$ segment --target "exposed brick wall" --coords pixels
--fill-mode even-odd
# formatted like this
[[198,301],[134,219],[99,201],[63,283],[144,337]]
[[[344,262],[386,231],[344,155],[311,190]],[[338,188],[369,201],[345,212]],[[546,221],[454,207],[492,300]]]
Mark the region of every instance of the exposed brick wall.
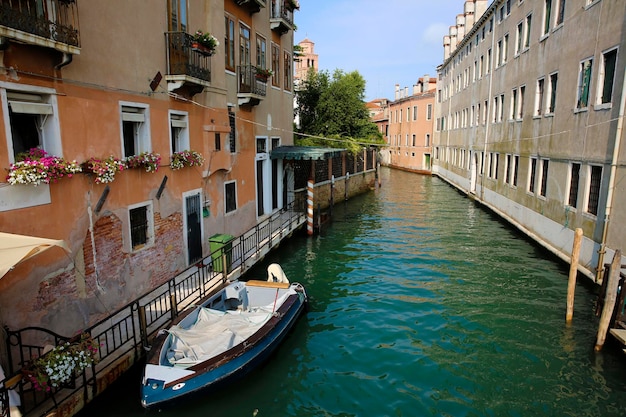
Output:
[[[33,307],[36,312],[45,313],[64,311],[63,305],[70,300],[102,298],[106,305],[107,310],[112,311],[126,304],[156,286],[173,277],[185,267],[186,257],[182,230],[183,224],[182,215],[179,211],[165,218],[154,212],[154,245],[132,253],[125,252],[123,242],[123,224],[117,215],[110,213],[98,219],[94,225],[93,245],[91,232],[87,231],[83,245],[85,294],[81,295],[77,289],[76,280],[82,278],[82,272],[72,269],[40,283],[37,296]],[[90,311],[90,324],[100,319],[103,312]],[[105,290],[108,295],[99,295],[99,287]],[[77,317],[66,317],[70,320],[77,320]],[[96,248],[94,261],[94,243]],[[65,314],[73,314],[66,310]]]

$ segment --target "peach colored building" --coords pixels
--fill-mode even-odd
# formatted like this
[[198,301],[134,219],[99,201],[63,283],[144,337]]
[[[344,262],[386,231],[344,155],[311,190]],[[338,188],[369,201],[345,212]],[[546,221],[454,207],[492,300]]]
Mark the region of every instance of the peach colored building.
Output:
[[[63,240],[69,244],[70,254],[55,248],[17,266],[0,280],[0,323],[14,329],[26,326],[40,326],[68,336],[154,287],[209,254],[208,238],[219,233],[237,236],[285,204],[282,160],[270,160],[271,149],[292,143],[293,96],[293,15],[299,4],[293,0],[150,0],[150,8],[142,1],[48,0],[35,9],[33,0],[18,0],[0,3],[0,136],[0,165],[5,173],[0,179],[0,231]],[[17,175],[26,168],[14,169],[12,180],[5,177],[12,165],[30,148],[38,148],[71,164],[82,164],[84,170],[46,184],[20,184],[30,178]],[[113,161],[152,158],[152,163],[115,172]],[[193,42],[197,29],[211,34],[219,44],[207,49]],[[196,164],[190,163],[184,151],[192,150],[204,158]],[[98,175],[99,168],[111,168],[109,175]],[[173,157],[182,158],[182,165],[170,164]]]
[[370,120],[376,124],[384,139],[388,141],[387,134],[388,136],[389,108],[389,101],[385,98],[377,98],[366,103],[366,107],[367,107],[370,118]]
[[316,73],[318,72],[319,64],[319,57],[314,51],[315,43],[306,38],[298,43],[302,50],[299,59],[295,61],[295,68],[294,81],[296,84],[300,81],[306,79],[309,70],[312,69]]
[[436,79],[425,76],[418,80],[410,91],[406,86],[403,90],[396,84],[394,101],[389,103],[388,112],[388,132],[386,136],[388,147],[381,151],[382,163],[391,167],[422,173],[431,173],[431,143],[434,126],[434,109],[436,85]]

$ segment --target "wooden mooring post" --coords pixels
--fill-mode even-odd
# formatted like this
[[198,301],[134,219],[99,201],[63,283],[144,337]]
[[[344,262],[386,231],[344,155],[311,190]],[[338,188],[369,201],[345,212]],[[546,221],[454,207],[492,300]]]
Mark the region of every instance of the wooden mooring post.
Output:
[[566,323],[571,323],[573,316],[575,292],[579,260],[583,232],[581,228],[577,228],[575,231],[572,251],[567,293]]
[[[606,335],[612,318],[616,302],[621,269],[621,250],[616,250],[610,267],[608,281],[606,288],[606,292],[603,309],[599,324],[596,344],[594,350],[597,352],[601,350],[606,339]],[[607,279],[606,275],[603,279]]]

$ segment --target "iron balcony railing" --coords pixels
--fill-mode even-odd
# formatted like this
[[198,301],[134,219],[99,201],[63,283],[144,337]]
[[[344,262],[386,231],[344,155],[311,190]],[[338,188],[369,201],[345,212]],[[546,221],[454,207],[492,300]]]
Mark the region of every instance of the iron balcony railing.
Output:
[[22,413],[27,416],[45,415],[69,401],[80,392],[86,404],[107,386],[98,382],[98,377],[113,372],[116,367],[122,371],[130,366],[123,365],[135,363],[144,353],[150,341],[159,330],[169,324],[186,308],[218,290],[230,279],[236,279],[301,226],[305,223],[304,206],[296,210],[292,204],[273,214],[241,236],[234,238],[197,263],[156,288],[116,311],[108,313],[107,317],[83,331],[96,341],[99,347],[95,363],[74,377],[71,383],[47,392],[37,391],[29,380],[19,378],[19,371],[30,362],[44,353],[44,347],[32,341],[46,340],[56,345],[69,339],[42,328],[31,327],[13,331],[5,327],[9,368],[5,372],[9,376],[0,382],[0,417],[9,416],[9,402],[8,389],[14,389],[20,396]]
[[281,19],[286,22],[289,26],[293,27],[294,21],[294,14],[292,2],[291,0],[272,0],[271,19]]
[[238,93],[249,94],[260,96],[266,96],[267,86],[267,77],[261,76],[258,72],[257,67],[253,65],[242,65],[238,67],[238,74],[239,80]]
[[77,0],[48,0],[44,1],[24,0],[0,0],[0,25],[13,29],[76,47],[80,47]]
[[185,32],[166,32],[167,61],[168,75],[186,75],[201,80],[211,82],[211,75],[210,58],[212,53],[199,50],[193,47],[193,36]]

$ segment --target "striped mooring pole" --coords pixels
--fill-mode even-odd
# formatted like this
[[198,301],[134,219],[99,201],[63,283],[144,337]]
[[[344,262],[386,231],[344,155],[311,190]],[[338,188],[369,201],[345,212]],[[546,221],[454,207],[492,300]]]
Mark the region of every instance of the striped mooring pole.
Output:
[[314,184],[312,179],[307,181],[307,235],[313,235],[313,201],[314,195],[313,190]]

